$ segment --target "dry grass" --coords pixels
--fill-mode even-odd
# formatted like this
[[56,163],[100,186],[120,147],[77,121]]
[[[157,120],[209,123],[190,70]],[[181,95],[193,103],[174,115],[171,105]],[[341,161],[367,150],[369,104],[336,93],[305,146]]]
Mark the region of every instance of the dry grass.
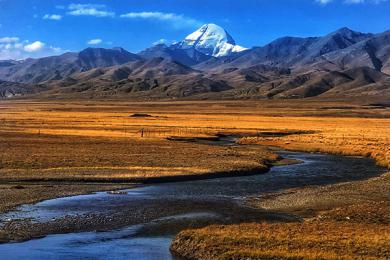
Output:
[[[245,171],[261,172],[267,169],[265,161],[276,160],[277,156],[260,147],[248,149],[241,147],[220,147],[191,143],[167,141],[166,136],[212,136],[222,129],[212,125],[215,116],[192,114],[194,108],[188,107],[182,110],[173,104],[136,104],[121,102],[110,103],[102,102],[65,102],[5,101],[0,103],[0,181],[6,183],[14,181],[34,180],[84,182],[88,181],[114,181],[131,182],[150,178],[222,173],[236,174]],[[77,185],[67,189],[68,185],[53,185],[59,189],[48,189],[24,183],[25,189],[13,189],[13,184],[5,185],[0,195],[0,210],[4,211],[20,204],[30,203],[49,198],[87,192],[101,189],[96,185],[88,188]],[[129,115],[144,112],[152,114],[152,118],[134,118]],[[144,129],[144,135],[141,139],[141,129]]]
[[[218,133],[229,133],[247,135],[240,142],[276,145],[295,150],[317,151],[374,157],[382,165],[389,167],[390,127],[390,109],[375,109],[357,104],[281,100],[283,101],[187,102],[133,103],[118,101],[47,102],[43,101],[5,101],[0,103],[0,180],[4,182],[12,180],[35,179],[84,181],[103,180],[110,181],[119,179],[129,181],[160,176],[194,175],[221,172],[231,172],[266,169],[266,162],[277,160],[277,156],[258,146],[223,147],[192,143],[167,141],[165,137],[174,136],[192,137],[212,136]],[[267,258],[272,259],[293,258],[389,258],[389,229],[381,217],[378,226],[374,220],[362,225],[364,214],[376,211],[387,215],[388,207],[379,200],[360,200],[351,208],[346,204],[337,204],[337,198],[346,194],[330,188],[329,194],[336,194],[327,205],[323,220],[298,224],[248,224],[229,226],[215,226],[195,231],[184,231],[177,239],[173,249],[180,253],[197,258]],[[0,197],[3,208],[9,208],[21,203],[31,202],[46,198],[68,194],[64,185],[55,190],[29,186],[25,189],[16,189],[4,184]],[[363,212],[356,222],[337,221],[358,212]],[[73,193],[86,192],[99,187],[90,188],[70,188]],[[135,113],[149,114],[153,117],[130,117]],[[269,136],[269,132],[289,134],[284,136]],[[376,189],[387,188],[378,181]],[[306,191],[313,196],[322,196],[314,191]],[[284,200],[279,197],[277,205],[281,205]],[[308,203],[305,207],[309,208],[313,205]]]
[[231,147],[213,146],[191,143],[168,141],[164,139],[117,138],[49,135],[34,135],[29,133],[7,132],[2,132],[1,136],[7,141],[8,147],[0,152],[1,163],[0,174],[0,180],[4,181],[33,179],[60,180],[104,180],[108,181],[119,179],[130,182],[140,178],[201,174],[257,170],[261,172],[267,168],[263,161],[278,158],[262,147],[255,147],[248,149],[241,147]]
[[[311,133],[301,134],[295,134],[276,137],[269,136],[247,137],[241,139],[239,143],[246,144],[253,144],[274,145],[282,147],[286,149],[313,152],[320,152],[345,155],[360,156],[370,157],[376,160],[379,165],[390,168],[390,121],[386,119],[348,118],[298,118],[293,121],[287,119],[284,126],[287,133],[293,129],[300,130],[312,131]],[[276,129],[282,129],[278,126]]]
[[329,219],[339,221],[343,221],[363,223],[372,223],[390,225],[390,171],[380,176],[366,180],[315,187],[300,188],[287,190],[282,192],[262,195],[256,198],[252,198],[248,201],[251,206],[259,207],[268,210],[293,214],[305,217],[315,217],[322,220]]
[[[276,158],[259,147],[258,153],[253,149],[214,147],[204,145],[175,142],[170,142],[164,139],[170,136],[211,136],[217,133],[235,133],[252,136],[267,132],[285,132],[306,131],[310,134],[295,134],[282,137],[249,137],[241,139],[241,143],[257,143],[283,146],[289,149],[369,156],[375,158],[381,165],[389,166],[390,128],[390,112],[385,109],[368,109],[364,106],[350,105],[348,110],[332,109],[338,104],[328,103],[310,103],[291,101],[292,104],[267,102],[182,102],[160,103],[90,102],[56,102],[17,101],[0,103],[0,179],[38,177],[47,178],[100,178],[104,179],[121,178],[145,178],[156,176],[211,173],[264,167],[262,159]],[[381,118],[350,118],[358,112],[362,116],[372,117],[376,115]],[[135,113],[144,113],[153,117],[130,117]],[[329,117],[330,112],[340,117]]]
[[260,223],[240,224],[225,226],[212,226],[201,229],[184,231],[179,234],[172,245],[172,249],[175,253],[190,259],[390,259],[390,191],[389,172],[379,177],[362,181],[329,185],[321,187],[313,187],[294,189],[278,193],[265,195],[258,198],[249,199],[250,205],[272,211],[288,213],[308,217],[301,223],[282,223],[274,224]]
[[390,227],[381,225],[349,223],[328,222],[313,222],[278,224],[246,224],[223,226],[210,226],[202,229],[183,231],[175,239],[171,247],[174,252],[190,259],[390,259]]

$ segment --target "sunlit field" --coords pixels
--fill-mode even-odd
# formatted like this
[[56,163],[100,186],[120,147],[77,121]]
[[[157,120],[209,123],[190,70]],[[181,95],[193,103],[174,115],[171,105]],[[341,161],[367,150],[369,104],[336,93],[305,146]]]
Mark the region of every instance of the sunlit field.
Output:
[[390,229],[384,226],[368,224],[327,222],[304,222],[306,223],[274,224],[247,224],[224,226],[212,226],[197,230],[182,231],[173,243],[172,248],[181,255],[198,259],[387,259],[390,255]]
[[[0,172],[1,190],[0,211],[7,211],[22,203],[31,203],[53,197],[129,187],[135,182],[161,181],[173,178],[233,176],[243,174],[258,174],[266,172],[271,166],[282,163],[281,158],[268,146],[278,146],[285,149],[370,157],[382,166],[389,167],[390,159],[390,109],[352,103],[283,101],[227,101],[223,102],[193,101],[146,103],[136,103],[121,101],[83,101],[77,102],[55,101],[5,101],[0,104]],[[350,184],[300,189],[257,199],[253,198],[248,202],[248,206],[300,215],[306,219],[303,223],[287,224],[244,224],[229,226],[213,226],[198,230],[185,231],[179,234],[171,247],[175,252],[189,257],[208,258],[293,258],[306,259],[321,258],[332,259],[361,257],[385,259],[390,256],[388,249],[389,231],[388,222],[389,196],[388,175],[379,178]],[[213,145],[209,143],[221,136],[234,136],[241,145],[229,146]],[[350,222],[350,216],[357,216]]]
[[293,260],[390,259],[390,33],[389,22],[390,0],[333,0],[287,1],[171,1],[0,0],[0,259],[156,259],[227,260],[244,259]]
[[[151,167],[156,167],[157,172],[169,170],[173,172],[180,171],[188,172],[207,171],[207,166],[190,163],[201,154],[192,154],[191,160],[174,165],[163,158],[176,147],[184,146],[179,153],[191,155],[192,150],[187,150],[195,145],[167,141],[166,137],[209,137],[218,134],[238,134],[244,136],[239,143],[257,143],[282,146],[290,149],[336,153],[351,155],[370,156],[376,159],[381,165],[388,166],[389,160],[390,128],[390,109],[371,108],[366,106],[311,102],[290,102],[288,106],[283,101],[275,102],[255,102],[251,101],[231,102],[202,102],[140,103],[83,101],[77,103],[59,102],[0,102],[0,136],[1,142],[0,159],[2,171],[44,169],[57,168],[62,171],[62,167],[73,167],[98,169],[102,167],[110,167],[125,171],[129,169],[149,172]],[[220,148],[202,146],[202,152],[211,160],[215,150],[225,150]],[[153,161],[152,165],[143,162]],[[164,168],[169,166],[176,167],[172,169]]]

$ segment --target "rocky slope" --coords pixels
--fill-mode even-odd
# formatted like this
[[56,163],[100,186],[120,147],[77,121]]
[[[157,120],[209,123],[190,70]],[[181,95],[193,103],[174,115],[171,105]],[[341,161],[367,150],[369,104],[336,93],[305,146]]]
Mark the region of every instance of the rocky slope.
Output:
[[50,80],[60,80],[72,74],[89,70],[95,68],[108,67],[140,59],[137,55],[131,53],[121,48],[110,49],[96,48],[88,48],[78,53],[69,52],[58,56],[54,56],[37,59],[28,59],[22,62],[3,64],[0,68],[0,79],[13,82],[30,83],[39,83]]
[[62,55],[21,61],[0,61],[0,77],[2,88],[2,97],[11,97],[40,92],[42,96],[61,98],[102,97],[113,96],[144,99],[179,98],[223,99],[250,98],[283,99],[300,98],[319,98],[342,99],[358,98],[383,99],[390,98],[390,30],[380,34],[362,33],[343,28],[322,37],[283,37],[264,46],[245,49],[236,44],[233,38],[222,28],[213,24],[206,24],[183,40],[169,46],[163,44],[155,45],[135,55],[120,48],[109,49],[89,48],[77,53],[66,53]]

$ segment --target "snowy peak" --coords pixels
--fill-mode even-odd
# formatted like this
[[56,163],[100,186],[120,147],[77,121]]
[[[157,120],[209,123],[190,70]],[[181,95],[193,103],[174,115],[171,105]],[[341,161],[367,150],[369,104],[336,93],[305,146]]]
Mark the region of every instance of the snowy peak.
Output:
[[246,49],[236,44],[234,40],[231,36],[226,30],[219,26],[215,24],[205,24],[197,30],[189,35],[182,41],[177,44],[176,43],[176,47],[182,49],[188,49],[193,48],[202,53],[210,56],[219,57],[226,56],[234,52],[238,52],[242,51]]
[[200,28],[196,31],[187,36],[184,41],[190,43],[195,43],[198,41],[200,41],[204,43],[209,42],[209,43],[214,42],[221,42],[228,43],[234,45],[235,45],[235,42],[233,38],[228,34],[226,30],[219,26],[214,24],[205,24]]

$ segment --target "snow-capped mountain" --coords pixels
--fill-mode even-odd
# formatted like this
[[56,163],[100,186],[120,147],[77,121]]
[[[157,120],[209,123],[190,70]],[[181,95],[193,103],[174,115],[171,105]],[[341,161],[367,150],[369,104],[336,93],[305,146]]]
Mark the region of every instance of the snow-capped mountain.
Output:
[[229,35],[227,31],[221,27],[215,24],[206,24],[194,32],[190,34],[182,41],[178,43],[174,44],[174,47],[180,49],[189,49],[193,48],[198,51],[202,53],[210,56],[219,57],[227,56],[231,54],[231,53],[240,52],[247,49],[236,44],[233,38]]

